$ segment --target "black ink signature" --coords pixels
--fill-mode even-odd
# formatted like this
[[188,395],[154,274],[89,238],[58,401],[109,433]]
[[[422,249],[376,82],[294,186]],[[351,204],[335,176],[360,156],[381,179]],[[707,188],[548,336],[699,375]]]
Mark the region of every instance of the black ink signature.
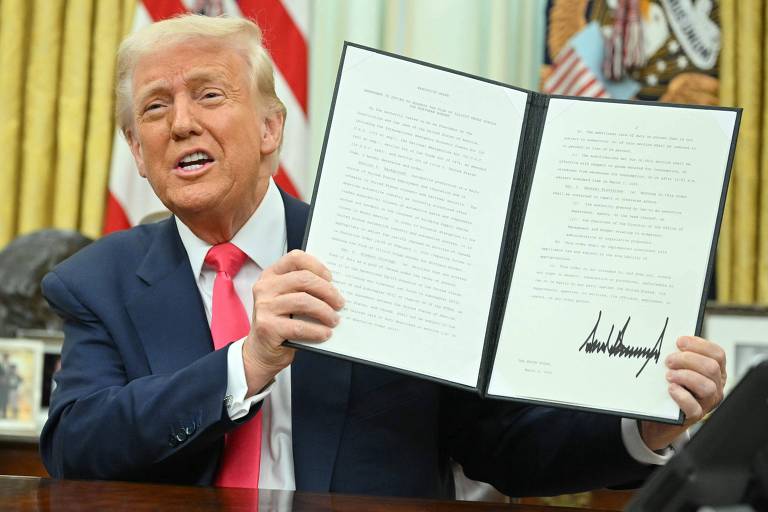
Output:
[[653,348],[641,347],[634,347],[630,345],[625,345],[623,341],[627,329],[631,319],[630,315],[624,325],[618,332],[615,342],[611,345],[611,339],[615,329],[615,324],[611,326],[607,339],[604,341],[599,341],[596,336],[602,314],[600,310],[597,321],[585,340],[579,348],[580,351],[584,350],[586,354],[598,352],[607,353],[609,357],[632,358],[646,358],[636,375],[637,378],[652,358],[657,364],[661,353],[662,343],[669,320],[669,317],[666,318],[664,326]]

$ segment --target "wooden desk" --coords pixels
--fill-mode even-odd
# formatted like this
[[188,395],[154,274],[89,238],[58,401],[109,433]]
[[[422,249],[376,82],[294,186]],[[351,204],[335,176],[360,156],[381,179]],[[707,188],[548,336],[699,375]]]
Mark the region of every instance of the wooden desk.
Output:
[[[616,511],[621,511],[632,495],[632,491],[622,491],[601,490],[587,493],[549,498],[527,498],[515,499],[515,503],[530,505],[548,505],[562,507],[572,507],[584,509],[594,509]],[[49,476],[42,464],[39,456],[37,443],[0,439],[0,475],[14,475],[44,477]],[[535,508],[532,510],[547,510],[544,508]],[[0,493],[0,504],[3,497]],[[0,510],[5,510],[1,505]]]
[[17,475],[47,477],[49,476],[43,465],[38,452],[38,446],[37,442],[33,442],[18,440],[11,440],[0,438],[0,475]]
[[[557,506],[556,510],[563,510],[562,506],[580,509],[590,509],[614,511],[621,511],[629,500],[633,492],[629,491],[598,490],[587,493],[549,498],[524,498],[514,499],[515,503],[529,505],[544,505]],[[43,465],[38,452],[38,444],[34,442],[0,438],[0,479],[4,475],[45,477],[49,476]],[[540,507],[531,510],[547,510]],[[5,511],[4,507],[0,506],[0,511]],[[2,495],[0,495],[0,503],[2,503]]]
[[506,505],[481,503],[353,496],[281,491],[255,491],[244,489],[228,489],[91,481],[62,481],[43,478],[0,476],[0,510],[25,512],[29,511],[72,512],[107,510],[120,512],[167,511],[214,511],[271,512],[276,511],[311,512],[356,512],[361,511],[384,512],[480,512],[503,511],[530,512],[564,512],[571,509],[547,506],[514,504]]

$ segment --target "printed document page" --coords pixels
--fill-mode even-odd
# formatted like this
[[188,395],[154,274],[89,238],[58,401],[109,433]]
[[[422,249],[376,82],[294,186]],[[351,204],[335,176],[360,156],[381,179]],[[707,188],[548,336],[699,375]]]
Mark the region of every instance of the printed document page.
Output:
[[553,98],[550,102],[506,308],[489,393],[658,418],[676,419],[680,411],[667,392],[665,357],[675,349],[678,336],[694,334],[715,231],[736,115],[730,111],[587,101]]
[[314,347],[348,356],[470,386],[476,386],[513,175],[528,93],[352,46],[347,47],[317,188],[306,250],[326,263],[347,303],[331,339]]

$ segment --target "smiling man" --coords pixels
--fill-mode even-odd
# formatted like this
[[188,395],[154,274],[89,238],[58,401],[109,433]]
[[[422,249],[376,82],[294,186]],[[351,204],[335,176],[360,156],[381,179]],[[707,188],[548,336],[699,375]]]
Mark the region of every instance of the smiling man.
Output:
[[[59,266],[43,280],[45,296],[66,321],[63,357],[48,421],[40,438],[44,464],[54,477],[111,479],[445,498],[454,495],[449,459],[458,461],[470,477],[490,482],[509,495],[550,494],[638,482],[670,455],[667,446],[683,432],[683,428],[571,411],[481,400],[474,395],[378,369],[282,347],[287,338],[321,342],[330,337],[344,303],[326,266],[300,250],[309,207],[279,191],[273,181],[286,113],[274,90],[272,69],[257,26],[247,20],[185,16],[155,24],[127,38],[118,54],[117,115],[141,174],[148,179],[159,198],[175,215],[170,219],[106,237]],[[722,350],[698,337],[679,340],[681,351],[670,358],[670,392],[693,422],[720,402],[724,380]]]

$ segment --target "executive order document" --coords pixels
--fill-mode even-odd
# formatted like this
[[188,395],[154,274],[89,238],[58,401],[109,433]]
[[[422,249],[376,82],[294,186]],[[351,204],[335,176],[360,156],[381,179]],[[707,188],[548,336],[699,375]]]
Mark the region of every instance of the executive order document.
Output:
[[326,145],[306,248],[333,270],[334,282],[347,300],[341,321],[331,339],[321,345],[324,350],[471,386],[477,383],[505,218],[527,98],[526,93],[348,46]]
[[589,102],[575,99],[551,98],[548,110],[488,393],[670,419],[676,418],[680,411],[667,392],[664,358],[674,350],[677,337],[694,334],[710,259],[736,115],[733,111],[618,103]]
[[695,335],[700,327],[740,116],[738,109],[548,96],[348,43],[340,66],[304,247],[331,268],[334,282],[348,301],[331,339],[321,344],[302,344],[307,348],[476,390],[486,396],[592,410],[679,423],[680,411],[667,392],[665,359],[681,335]]

